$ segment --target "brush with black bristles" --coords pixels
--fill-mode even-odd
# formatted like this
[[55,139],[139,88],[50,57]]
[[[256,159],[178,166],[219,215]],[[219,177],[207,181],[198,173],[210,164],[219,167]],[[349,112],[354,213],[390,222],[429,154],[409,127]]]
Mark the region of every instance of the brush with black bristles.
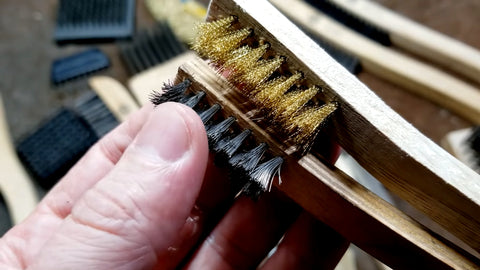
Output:
[[[177,76],[176,84],[188,79],[190,83],[185,97],[179,99],[184,103],[197,100],[197,95],[203,96],[204,104],[196,107],[203,119],[207,119],[212,111],[222,115],[206,128],[211,129],[232,115],[238,128],[233,128],[217,139],[214,148],[224,139],[224,145],[249,129],[254,143],[245,150],[252,150],[264,141],[268,146],[266,166],[276,172],[281,158],[282,185],[273,180],[273,175],[259,165],[248,171],[249,183],[261,183],[261,189],[268,190],[271,185],[285,193],[304,208],[359,246],[395,267],[422,266],[426,268],[472,267],[472,263],[453,251],[409,219],[357,185],[351,179],[320,161],[315,146],[315,139],[322,128],[335,136],[337,142],[389,188],[443,225],[450,231],[476,249],[480,247],[476,235],[480,230],[477,216],[479,187],[463,185],[480,177],[450,156],[408,124],[354,77],[341,67],[266,1],[218,0],[210,3],[208,20],[212,23],[199,26],[200,34],[194,46],[200,56],[207,58],[210,64],[200,61],[189,62],[181,67]],[[397,249],[399,244],[408,258],[403,261],[393,260],[389,252]],[[246,158],[233,156],[226,163]],[[230,156],[227,150],[219,156]],[[412,236],[406,240],[405,235],[413,232]],[[344,224],[357,224],[352,227]]]
[[52,84],[54,85],[56,90],[61,90],[63,91],[83,89],[87,87],[87,78],[94,73],[107,69],[110,65],[110,61],[107,55],[98,48],[91,48],[67,56],[56,59],[52,62],[50,75]]
[[355,1],[343,0],[306,0],[306,1],[341,23],[370,38],[383,45],[389,46],[393,45],[403,49],[458,73],[471,80],[480,83],[480,50],[477,49],[418,23],[393,11],[386,8],[381,5],[370,0],[359,0]]
[[177,38],[170,27],[167,22],[158,22],[155,26],[149,29],[144,29],[135,35],[132,41],[119,44],[120,53],[129,71],[132,75],[148,69],[164,62],[186,52],[186,48]]
[[16,150],[25,167],[27,168],[37,182],[43,189],[48,190],[69,170],[94,143],[117,125],[118,121],[98,96],[91,92],[85,94],[76,100],[75,104],[69,108],[64,106],[47,119],[28,135],[22,138],[16,146]]
[[57,23],[54,35],[55,41],[59,43],[75,42],[98,41],[129,38],[133,35],[135,27],[135,0],[84,0],[80,1],[74,0],[60,0],[58,6]]
[[187,91],[192,82],[187,79],[175,85],[165,85],[162,93],[154,93],[151,97],[152,103],[156,105],[170,101],[179,102],[195,109],[197,109],[200,117],[206,126],[207,135],[210,149],[216,154],[215,163],[219,166],[228,167],[234,172],[238,173],[231,173],[234,194],[241,191],[257,199],[261,193],[265,191],[270,190],[273,177],[279,172],[283,159],[277,157],[258,165],[263,157],[266,150],[266,143],[261,143],[249,151],[245,150],[241,151],[241,147],[252,133],[250,130],[246,129],[242,131],[234,133],[232,127],[238,121],[233,117],[228,117],[222,120],[213,121],[212,118],[218,113],[221,108],[219,104],[215,104],[202,109],[199,104],[206,96],[205,92],[201,91],[193,95],[189,96]]

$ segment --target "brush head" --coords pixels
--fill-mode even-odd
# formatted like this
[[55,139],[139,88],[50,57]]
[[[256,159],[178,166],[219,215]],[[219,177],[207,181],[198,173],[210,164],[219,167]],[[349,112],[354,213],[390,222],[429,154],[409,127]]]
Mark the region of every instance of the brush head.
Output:
[[326,106],[321,99],[321,88],[314,85],[309,85],[303,81],[303,73],[290,69],[286,57],[276,54],[262,38],[255,36],[250,28],[242,27],[236,17],[230,16],[225,18],[203,24],[198,26],[198,35],[192,47],[202,56],[213,62],[214,67],[232,83],[243,95],[247,96],[256,107],[260,109],[279,132],[284,134],[287,139],[305,152],[311,147],[322,125],[337,107],[337,103],[327,102]]
[[88,149],[93,144],[98,140],[96,133],[86,121],[70,110],[63,108],[48,120],[29,136],[20,141],[16,148],[18,154],[23,163],[36,180],[41,187],[47,190],[51,188]]
[[58,43],[75,42],[81,42],[97,40],[105,40],[129,38],[134,33],[135,6],[135,0],[61,0],[58,7],[57,22],[54,37]]
[[[184,103],[189,103],[192,108],[196,110],[206,127],[206,131],[210,150],[215,153],[215,162],[217,166],[230,168],[231,173],[230,177],[232,186],[232,193],[242,192],[247,195],[255,199],[262,193],[270,189],[275,176],[280,170],[280,166],[283,161],[282,157],[272,157],[264,154],[268,147],[266,143],[258,143],[250,136],[252,132],[248,129],[244,130],[238,125],[236,117],[228,117],[223,119],[217,115],[221,108],[219,104],[210,104],[205,100],[201,99],[207,95],[202,91],[195,93],[188,98],[179,98],[177,95],[167,93],[170,91],[177,91],[181,87],[184,97],[189,97],[188,88],[184,86],[192,83],[184,81],[176,85],[164,88],[163,99],[158,98],[158,92],[152,97],[151,101],[155,105],[170,101],[166,97],[173,97],[177,100],[188,100]],[[246,146],[250,146],[255,145],[253,149],[246,151],[242,150]],[[260,165],[258,165],[261,160],[265,161]],[[195,102],[191,102],[188,101],[195,100]],[[271,157],[273,161],[269,160]]]
[[120,43],[119,46],[120,54],[130,73],[135,74],[164,62],[186,52],[186,48],[177,38],[170,27],[167,22],[159,22],[152,28],[143,30],[136,34],[131,42]]
[[100,50],[96,48],[92,48],[63,58],[57,59],[52,63],[51,72],[51,80],[54,85],[56,85],[81,77],[85,76],[94,72],[102,70],[107,68],[110,66],[110,62],[107,56]]
[[[305,82],[303,72],[290,69],[287,57],[276,54],[262,38],[255,36],[250,28],[241,27],[236,17],[230,16],[222,19],[197,26],[199,33],[192,46],[198,54],[210,60],[211,65],[233,85],[240,95],[246,98],[250,104],[244,107],[257,108],[247,114],[264,122],[263,128],[275,132],[276,141],[285,143],[286,147],[294,145],[304,153],[310,148],[325,121],[338,108],[335,102],[324,102],[320,99],[321,87],[314,85],[310,85]],[[174,86],[164,87],[163,92],[154,94],[150,100],[157,105],[171,99],[181,100],[184,104],[196,100],[188,105],[197,110],[206,128],[211,150],[216,153],[214,162],[219,166],[226,166],[230,168],[234,190],[243,192],[256,199],[262,192],[270,190],[274,178],[279,172],[285,158],[267,153],[267,145],[248,138],[252,131],[233,127],[234,117],[227,117],[223,121],[214,116],[222,108],[218,103],[201,108],[199,99],[205,95],[203,90],[189,97],[188,90],[189,86],[184,87],[185,81],[178,84],[180,90]],[[250,151],[242,151],[243,145],[250,145]],[[208,102],[212,102],[211,97],[207,97]],[[181,92],[185,97],[178,97]]]

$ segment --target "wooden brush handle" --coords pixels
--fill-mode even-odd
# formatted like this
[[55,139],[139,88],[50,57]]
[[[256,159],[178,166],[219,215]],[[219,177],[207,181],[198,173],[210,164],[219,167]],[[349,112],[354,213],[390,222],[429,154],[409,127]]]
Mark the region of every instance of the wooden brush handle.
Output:
[[17,224],[29,215],[37,205],[38,199],[33,183],[19,160],[10,138],[1,96],[0,94],[0,148],[2,152],[0,156],[0,191],[5,199],[6,201],[7,207],[12,218],[13,223]]
[[96,93],[105,104],[115,117],[118,121],[122,122],[133,112],[139,109],[139,105],[130,94],[128,90],[120,83],[114,79],[110,77],[104,76],[96,76],[89,79],[89,85]]
[[194,91],[205,91],[210,104],[217,103],[221,105],[224,116],[234,116],[241,127],[250,129],[258,141],[267,142],[274,154],[285,156],[286,160],[282,170],[282,184],[275,183],[275,187],[290,197],[305,209],[343,235],[358,246],[394,268],[409,269],[448,269],[452,268],[465,269],[476,269],[475,264],[469,261],[431,235],[420,225],[414,221],[337,169],[325,165],[312,155],[308,155],[299,160],[289,156],[283,145],[271,137],[247,117],[236,104],[242,104],[237,102],[232,102],[232,97],[236,93],[232,86],[201,60],[187,63],[181,67],[177,76],[177,83],[188,78],[192,83],[190,89]]
[[257,35],[266,39],[271,45],[272,50],[286,57],[291,69],[304,72],[307,85],[320,85],[329,101],[336,101],[339,107],[331,119],[331,123],[328,129],[335,134],[339,144],[367,170],[388,188],[421,211],[476,250],[480,252],[480,176],[457,160],[419,132],[396,113],[355,77],[342,67],[269,3],[265,1],[233,0],[219,0],[210,2],[208,20],[231,15],[237,16],[241,24],[252,27]]
[[[453,112],[475,124],[480,124],[480,90],[440,70],[385,47],[359,34],[330,18],[301,0],[271,0],[275,5],[290,18],[310,32],[318,36],[337,47],[359,58],[364,69],[382,78],[401,86],[415,94],[419,95]],[[475,77],[480,78],[480,69]]]
[[334,3],[362,19],[388,32],[391,40],[393,44],[454,71],[480,84],[480,51],[461,42],[424,26],[398,14],[370,0],[329,0]]

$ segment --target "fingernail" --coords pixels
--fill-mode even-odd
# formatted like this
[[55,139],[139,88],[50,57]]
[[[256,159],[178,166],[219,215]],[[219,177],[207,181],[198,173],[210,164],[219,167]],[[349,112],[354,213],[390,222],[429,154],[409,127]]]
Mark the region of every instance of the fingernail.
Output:
[[162,160],[173,162],[181,158],[190,149],[190,139],[189,130],[180,108],[178,104],[167,103],[159,106],[153,111],[149,119],[142,128],[136,138],[138,147],[145,151],[146,151],[158,156]]

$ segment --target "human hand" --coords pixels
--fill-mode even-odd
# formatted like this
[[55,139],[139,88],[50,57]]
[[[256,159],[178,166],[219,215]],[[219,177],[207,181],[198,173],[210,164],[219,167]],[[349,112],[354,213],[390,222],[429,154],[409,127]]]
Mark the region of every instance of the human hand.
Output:
[[242,197],[234,202],[229,196],[225,173],[211,165],[205,131],[202,122],[192,109],[179,104],[167,103],[154,108],[147,105],[97,143],[46,196],[31,215],[22,223],[11,229],[0,241],[0,269],[172,269],[180,266],[189,269],[249,269],[257,267],[285,233],[284,238],[272,255],[261,265],[260,269],[287,269],[332,268],[346,249],[347,243],[335,232],[312,218],[288,200],[275,193],[266,194],[257,201]]

